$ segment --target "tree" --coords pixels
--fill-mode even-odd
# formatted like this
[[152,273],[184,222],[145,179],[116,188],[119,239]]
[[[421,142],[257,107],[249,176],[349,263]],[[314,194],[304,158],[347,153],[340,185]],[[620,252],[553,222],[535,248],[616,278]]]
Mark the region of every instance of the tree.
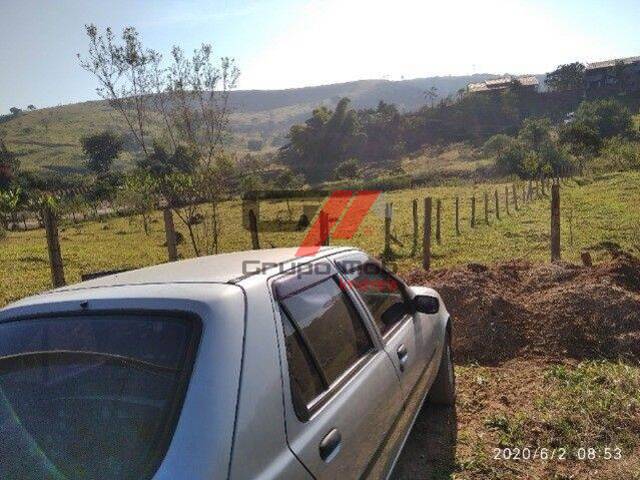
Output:
[[528,118],[524,120],[521,128],[518,134],[518,139],[526,146],[534,151],[538,151],[545,145],[551,142],[551,121],[545,118],[539,119]]
[[36,109],[36,108],[33,104],[29,104],[27,107],[28,110],[31,111],[37,110]]
[[13,152],[9,151],[1,138],[0,139],[0,190],[7,190],[16,178],[19,168],[19,161],[17,157]]
[[614,99],[603,99],[590,102],[586,101],[581,103],[575,114],[575,122],[583,124],[597,132],[599,136],[603,139],[611,138],[617,135],[628,136],[632,134],[634,126],[632,113],[622,104]]
[[548,73],[544,82],[551,91],[579,91],[583,90],[585,66],[578,62],[575,63],[560,65],[552,72]]
[[[277,187],[281,189],[290,191],[297,190],[301,189],[304,185],[304,177],[301,175],[296,175],[291,169],[287,168],[280,173],[277,177],[275,182]],[[290,203],[290,199],[288,195],[286,197],[287,212],[288,212],[290,220],[292,216],[292,211]]]
[[16,116],[23,112],[22,111],[20,108],[15,107],[11,107],[10,110],[11,115]]
[[8,230],[10,220],[15,225],[17,221],[16,216],[21,204],[23,197],[21,189],[17,187],[18,188],[0,191],[0,222],[4,228]]
[[427,90],[423,92],[425,97],[425,100],[428,99],[430,100],[431,108],[433,108],[436,100],[438,96],[438,91],[437,87],[433,86]]
[[350,100],[344,97],[338,103],[334,112],[323,106],[314,110],[312,116],[302,125],[294,125],[290,130],[288,138],[289,142],[279,150],[280,160],[296,172],[302,174],[311,181],[319,181],[329,178],[338,164],[347,159],[356,156],[358,151],[366,140],[356,111],[349,108]]
[[[178,45],[173,47],[168,64],[163,63],[163,58],[158,52],[144,47],[134,27],[125,27],[119,40],[109,28],[101,34],[95,25],[87,25],[86,30],[89,41],[88,54],[84,57],[78,56],[82,67],[94,75],[98,82],[97,92],[123,117],[134,140],[143,152],[142,167],[155,176],[161,194],[189,229],[195,254],[210,253],[218,249],[218,230],[217,203],[227,191],[233,171],[224,152],[223,146],[227,133],[229,117],[228,99],[230,91],[236,86],[239,72],[232,59],[223,57],[215,61],[211,45],[203,44],[188,57]],[[202,209],[210,221],[194,224],[195,210],[201,208],[195,201],[210,201],[211,210]]]
[[123,187],[118,193],[117,202],[131,212],[141,216],[145,235],[149,235],[149,216],[157,206],[157,186],[153,178],[148,172],[138,169],[126,177]]
[[123,144],[121,137],[108,131],[80,138],[83,151],[87,157],[87,166],[97,177],[101,177],[110,172],[114,160],[118,158],[119,154],[122,150]]
[[590,126],[583,122],[577,122],[575,121],[564,125],[559,130],[558,135],[560,144],[568,148],[571,153],[577,156],[582,157],[593,156],[598,154],[603,145],[603,141],[598,132],[594,127]]
[[342,162],[336,167],[334,175],[337,180],[346,180],[359,178],[360,174],[360,167],[359,163],[356,159],[352,158]]
[[535,153],[530,151],[521,141],[514,141],[499,153],[496,158],[496,168],[503,174],[515,174],[523,178],[530,178],[532,175],[532,165],[537,162],[534,160]]
[[376,109],[367,109],[358,111],[358,117],[364,139],[357,152],[357,158],[364,162],[392,160],[402,156],[405,152],[406,146],[404,138],[407,123],[395,105],[380,101]]

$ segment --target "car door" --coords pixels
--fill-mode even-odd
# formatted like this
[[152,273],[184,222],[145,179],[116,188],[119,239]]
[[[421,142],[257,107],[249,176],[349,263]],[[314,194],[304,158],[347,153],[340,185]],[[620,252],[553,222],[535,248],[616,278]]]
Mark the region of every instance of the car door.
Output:
[[336,263],[345,276],[350,287],[356,292],[360,302],[366,308],[371,320],[379,332],[385,350],[394,364],[399,375],[405,399],[408,397],[424,371],[430,359],[429,353],[433,332],[424,316],[415,313],[411,299],[411,292],[401,281],[378,262],[358,251],[336,258]]
[[287,438],[291,450],[317,479],[358,478],[365,474],[402,407],[403,396],[394,367],[376,335],[375,329],[366,319],[364,310],[353,299],[350,292],[342,288],[342,279],[334,266],[326,260],[315,264],[303,274],[286,275],[274,281],[274,297],[282,328],[283,376]]

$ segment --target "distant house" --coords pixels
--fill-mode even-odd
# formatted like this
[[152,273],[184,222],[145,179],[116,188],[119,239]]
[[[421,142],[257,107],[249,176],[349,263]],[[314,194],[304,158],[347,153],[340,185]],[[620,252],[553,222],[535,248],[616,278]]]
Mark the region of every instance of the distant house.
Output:
[[640,91],[640,56],[610,60],[598,62],[588,63],[585,69],[585,92],[587,97],[591,97],[609,94],[613,92],[620,93],[631,93]]
[[467,93],[487,93],[504,91],[510,87],[514,81],[520,84],[520,86],[534,91],[538,88],[539,84],[538,78],[532,75],[516,76],[507,75],[503,77],[478,83],[471,83],[467,85]]

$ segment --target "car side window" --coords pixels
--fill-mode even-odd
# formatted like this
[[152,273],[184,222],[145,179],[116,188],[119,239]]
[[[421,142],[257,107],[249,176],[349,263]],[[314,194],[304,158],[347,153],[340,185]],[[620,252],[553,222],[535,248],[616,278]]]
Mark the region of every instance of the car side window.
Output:
[[331,384],[374,348],[372,340],[352,302],[341,288],[335,276],[329,276],[323,280],[279,300],[283,321],[291,387],[295,403],[308,405],[322,393],[330,388]]
[[407,315],[411,313],[404,288],[394,277],[374,263],[369,262],[363,264],[348,274],[348,278],[352,286],[359,294],[365,303],[382,335],[386,334]]
[[313,360],[303,343],[301,337],[297,332],[283,309],[281,308],[281,316],[283,324],[287,357],[287,362],[289,367],[291,388],[295,405],[297,411],[303,410],[312,400],[321,394],[324,390],[322,378],[314,365]]

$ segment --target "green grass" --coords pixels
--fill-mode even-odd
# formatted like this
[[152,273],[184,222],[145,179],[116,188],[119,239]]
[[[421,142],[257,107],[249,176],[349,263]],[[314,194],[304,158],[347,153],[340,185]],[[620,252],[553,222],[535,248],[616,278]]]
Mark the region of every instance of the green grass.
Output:
[[[81,137],[109,129],[127,138],[132,138],[120,115],[105,102],[99,101],[87,102],[24,112],[16,117],[0,124],[0,135],[5,141],[9,149],[18,155],[23,169],[35,171],[51,171],[65,173],[85,173],[83,153],[80,144]],[[288,118],[296,118],[293,110],[289,112],[260,112],[254,115],[238,113],[233,113],[230,118],[235,131],[228,140],[228,147],[240,156],[247,153],[247,139],[263,139],[265,144],[264,151],[269,151],[275,149],[271,144],[272,137],[262,138],[260,129],[264,127],[263,123],[274,119],[282,124],[278,128],[274,127],[273,135],[283,136],[288,130]],[[139,155],[139,147],[131,140],[126,142],[125,150],[113,166],[117,169],[124,170],[132,166]],[[151,131],[160,132],[160,123],[159,118],[157,124],[152,126]]]
[[[456,478],[559,478],[590,478],[598,471],[598,478],[640,478],[640,460],[637,454],[640,448],[640,367],[626,363],[595,360],[543,365],[519,360],[515,363],[499,367],[484,367],[472,364],[456,367],[459,388],[458,417],[464,419],[459,425]],[[530,457],[515,459],[495,458],[496,448],[507,449],[512,455],[516,448],[521,451],[526,448]],[[534,451],[550,454],[555,450],[556,459],[534,457]]]
[[[420,253],[412,257],[412,199],[419,199],[419,218],[422,218],[422,199],[428,195],[433,197],[435,219],[435,199],[442,200],[442,244],[433,243],[433,269],[471,262],[486,263],[521,258],[539,262],[549,260],[549,199],[545,198],[523,205],[520,198],[520,210],[507,216],[504,207],[504,184],[467,185],[402,190],[386,193],[365,219],[358,232],[351,240],[332,241],[332,244],[357,246],[376,256],[380,255],[384,246],[383,215],[384,201],[393,203],[392,231],[404,246],[393,245],[394,262],[402,272],[420,266]],[[562,187],[562,250],[564,259],[578,262],[581,250],[592,247],[595,261],[608,256],[602,246],[615,245],[637,253],[640,248],[640,220],[637,216],[637,206],[640,201],[640,173],[626,172],[572,181]],[[149,236],[145,236],[139,219],[114,218],[101,222],[88,222],[77,225],[62,223],[60,235],[67,282],[78,282],[82,273],[105,270],[146,266],[166,261],[163,226],[160,214],[155,214]],[[44,230],[10,232],[0,243],[0,305],[50,287],[50,278]],[[220,207],[220,252],[251,249],[250,234],[241,226],[242,208],[240,200],[232,200]],[[262,247],[297,246],[302,240],[305,232],[264,232],[260,237]],[[495,220],[493,198],[490,194],[490,225],[484,225],[483,192],[493,193],[497,188],[500,195],[501,219]],[[261,204],[261,219],[288,218],[287,206],[282,202]],[[176,217],[176,224],[186,240],[178,249],[183,258],[194,256],[187,233]],[[454,228],[454,198],[460,196],[461,236],[456,236]],[[477,228],[470,228],[470,198],[475,193],[477,200]],[[293,218],[297,218],[302,211],[302,205],[293,203]]]

